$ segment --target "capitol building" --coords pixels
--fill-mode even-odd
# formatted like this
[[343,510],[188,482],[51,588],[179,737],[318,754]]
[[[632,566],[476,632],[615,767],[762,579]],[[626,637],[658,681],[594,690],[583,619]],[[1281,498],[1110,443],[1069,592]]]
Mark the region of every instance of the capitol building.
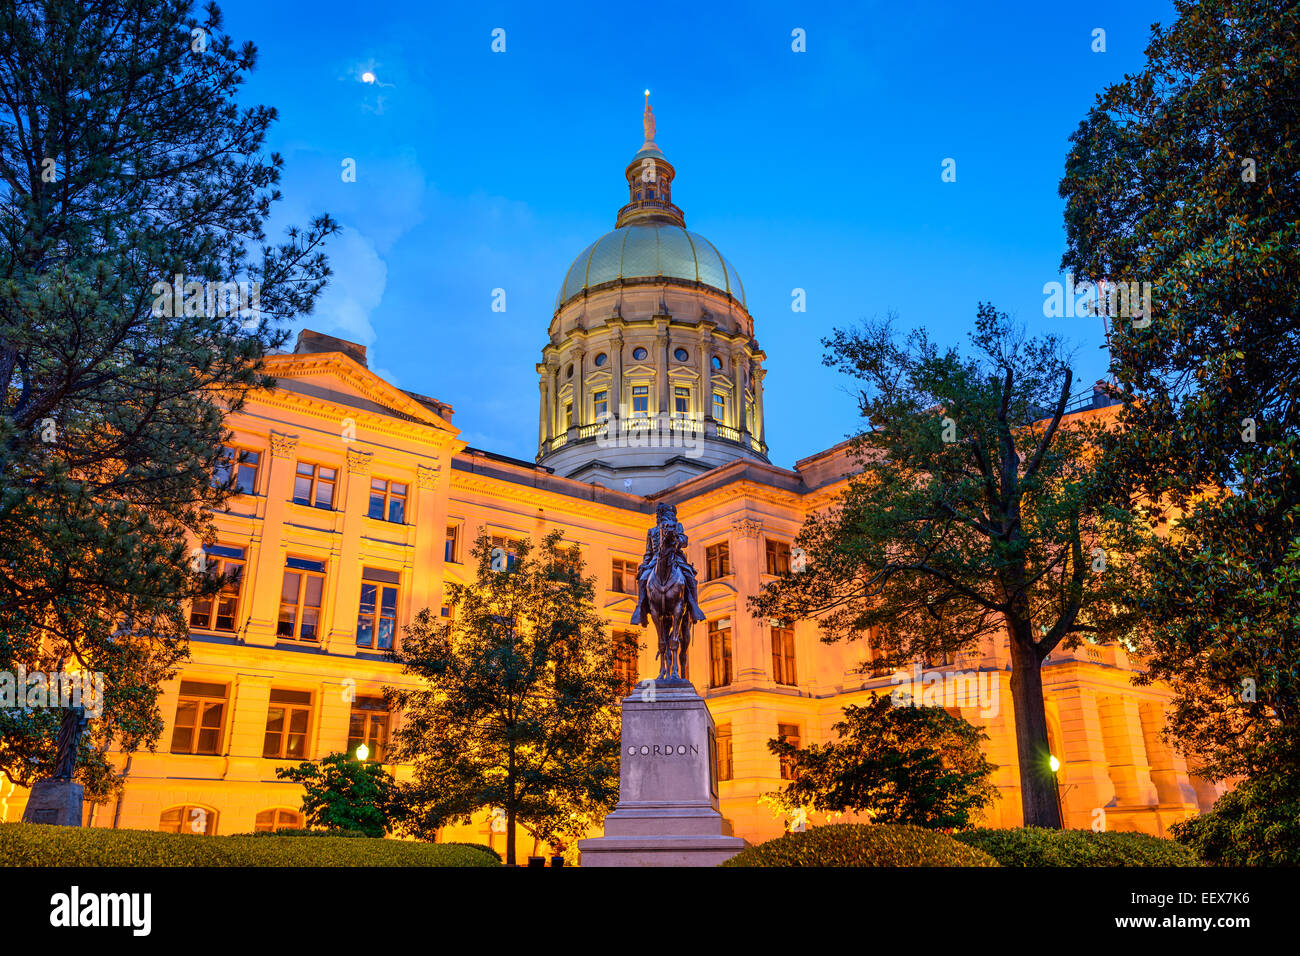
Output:
[[[672,502],[686,529],[706,620],[695,627],[686,674],[704,698],[716,724],[720,805],[735,834],[756,843],[780,834],[789,823],[759,798],[782,787],[784,769],[766,742],[780,735],[804,744],[825,741],[846,707],[892,689],[890,673],[874,665],[868,637],[825,645],[813,621],[785,623],[751,617],[746,600],[791,565],[793,541],[809,514],[833,505],[855,466],[845,443],[790,464],[769,460],[764,421],[764,360],[739,269],[709,239],[691,230],[674,197],[677,171],[659,147],[647,97],[644,141],[622,172],[627,192],[610,231],[591,242],[556,279],[558,294],[547,328],[538,316],[538,445],[535,461],[524,461],[466,445],[456,422],[475,413],[395,386],[369,370],[365,347],[312,331],[301,332],[291,352],[267,357],[275,384],[229,416],[231,480],[239,491],[215,517],[218,541],[207,548],[209,563],[242,573],[227,591],[191,608],[191,656],[159,698],[164,728],[156,751],[113,756],[126,781],[121,796],[85,811],[89,826],[181,830],[199,819],[207,833],[229,834],[301,825],[299,784],[276,779],[276,769],[366,744],[369,759],[388,764],[387,741],[402,714],[385,712],[382,687],[411,685],[387,654],[420,609],[443,609],[446,584],[474,579],[468,551],[481,531],[506,550],[559,528],[598,579],[597,601],[611,634],[636,632],[641,653],[618,662],[627,686],[657,673],[654,632],[632,627],[636,574],[657,503]],[[1209,808],[1223,788],[1197,777],[1163,737],[1169,689],[1132,684],[1141,667],[1121,646],[1085,646],[1053,652],[1042,665],[1050,739],[1066,826],[1087,829],[1103,809],[1106,828],[1163,833],[1169,824]],[[1021,806],[1006,642],[991,640],[976,653],[916,663],[923,670],[974,672],[995,691],[1000,707],[949,707],[985,730],[1000,797],[984,819],[989,826],[1020,825]],[[441,838],[505,844],[486,808],[473,824],[447,828]],[[26,794],[6,783],[0,806],[3,820],[20,819]],[[521,852],[534,844],[521,830]]]

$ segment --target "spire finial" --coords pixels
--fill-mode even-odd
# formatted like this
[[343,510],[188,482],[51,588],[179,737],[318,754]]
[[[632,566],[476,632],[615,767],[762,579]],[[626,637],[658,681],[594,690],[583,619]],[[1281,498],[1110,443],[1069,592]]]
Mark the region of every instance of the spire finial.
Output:
[[655,146],[655,122],[651,105],[649,100],[650,96],[650,92],[647,88],[645,91],[645,104],[643,118],[645,141],[643,148]]

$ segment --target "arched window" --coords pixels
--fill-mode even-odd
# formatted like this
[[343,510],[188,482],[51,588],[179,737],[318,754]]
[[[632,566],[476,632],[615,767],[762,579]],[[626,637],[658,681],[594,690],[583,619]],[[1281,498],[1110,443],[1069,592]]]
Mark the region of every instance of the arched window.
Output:
[[304,825],[303,815],[299,812],[288,808],[271,808],[258,813],[256,817],[255,826],[255,832],[272,832],[284,829],[301,829]]
[[723,362],[721,358],[717,356],[714,356],[711,361],[712,367],[715,371],[721,371],[723,368]]
[[189,833],[205,835],[213,835],[216,831],[217,814],[215,810],[195,805],[179,805],[162,811],[159,828],[160,832],[179,833]]

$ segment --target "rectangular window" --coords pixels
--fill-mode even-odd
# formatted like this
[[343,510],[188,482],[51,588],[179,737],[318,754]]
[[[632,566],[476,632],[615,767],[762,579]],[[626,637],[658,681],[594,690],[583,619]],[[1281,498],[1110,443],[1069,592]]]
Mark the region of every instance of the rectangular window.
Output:
[[364,743],[368,750],[367,761],[381,763],[386,759],[390,716],[383,698],[367,697],[358,697],[352,704],[350,717],[347,753],[354,755],[358,746]]
[[320,615],[325,569],[325,562],[290,557],[286,559],[286,565],[283,578],[281,602],[277,627],[277,635],[291,640],[314,641],[319,640]]
[[255,494],[260,457],[259,452],[232,446],[223,446],[221,456],[216,464],[213,480],[214,485],[221,487],[231,487],[239,494]]
[[172,753],[214,755],[220,753],[223,733],[223,721],[228,688],[224,684],[182,680],[180,684],[178,700],[170,749]]
[[730,722],[717,724],[716,731],[717,761],[718,777],[720,781],[732,779],[734,774],[733,765],[732,740],[731,726]]
[[[778,727],[778,736],[797,748],[800,744],[800,733],[798,725],[780,723]],[[794,767],[792,762],[783,757],[780,762],[780,779],[794,779]]]
[[630,559],[612,558],[612,565],[610,590],[617,593],[632,594],[638,594],[636,575],[638,566],[636,562]]
[[305,462],[298,462],[296,470],[293,499],[294,503],[325,509],[333,509],[335,485],[337,480],[337,469]]
[[566,402],[564,415],[566,428],[574,426],[574,412],[572,402]]
[[311,696],[310,692],[271,689],[264,741],[263,757],[278,759],[306,759],[311,710]]
[[722,542],[706,547],[706,580],[711,580],[729,575],[731,573],[729,556],[729,542]]
[[777,575],[790,573],[790,561],[791,549],[788,543],[766,538],[766,561],[767,573]]
[[616,674],[621,684],[621,696],[628,696],[639,682],[639,640],[635,631],[615,631],[613,636],[615,643],[614,665]]
[[593,409],[595,418],[597,421],[608,417],[608,393],[605,389],[594,392],[593,399]]
[[771,630],[772,644],[773,678],[776,683],[793,687],[797,684],[795,664],[795,635],[792,629],[784,627],[773,627]]
[[713,417],[716,422],[724,422],[725,418],[725,397],[720,393],[715,392],[712,399]]
[[522,542],[518,540],[495,534],[491,539],[493,549],[501,548],[505,554],[507,570],[512,570],[517,563],[519,552],[522,546]]
[[644,416],[648,415],[648,399],[649,387],[645,385],[633,386],[632,392],[633,404],[633,416]]
[[399,576],[397,572],[363,567],[360,603],[356,639],[356,647],[377,650],[391,650],[396,624]]
[[407,484],[376,478],[372,478],[368,514],[371,519],[383,520],[399,524],[404,523],[404,519],[408,487]]
[[727,618],[708,622],[708,631],[710,654],[710,686],[715,688],[728,686],[732,680],[732,661],[731,620]]
[[685,417],[689,416],[690,408],[690,391],[689,387],[676,386],[674,389],[674,414],[678,417]]
[[446,528],[446,536],[444,550],[444,561],[447,563],[460,563],[459,554],[459,525],[448,525]]
[[205,571],[208,576],[222,581],[220,591],[215,595],[194,598],[191,610],[190,627],[202,630],[232,632],[236,630],[239,599],[245,563],[245,550],[242,548],[214,545],[204,547],[205,561]]

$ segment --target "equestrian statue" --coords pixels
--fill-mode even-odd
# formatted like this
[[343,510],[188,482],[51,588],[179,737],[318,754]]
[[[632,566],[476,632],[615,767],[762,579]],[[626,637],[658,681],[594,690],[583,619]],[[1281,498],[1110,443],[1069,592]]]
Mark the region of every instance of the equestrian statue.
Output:
[[656,524],[647,532],[645,556],[638,570],[638,604],[630,620],[633,625],[643,626],[652,619],[658,634],[658,659],[662,662],[657,680],[674,681],[683,679],[681,664],[686,658],[693,623],[705,620],[697,596],[696,570],[684,557],[688,541],[683,525],[677,520],[675,506],[661,502],[656,508]]

